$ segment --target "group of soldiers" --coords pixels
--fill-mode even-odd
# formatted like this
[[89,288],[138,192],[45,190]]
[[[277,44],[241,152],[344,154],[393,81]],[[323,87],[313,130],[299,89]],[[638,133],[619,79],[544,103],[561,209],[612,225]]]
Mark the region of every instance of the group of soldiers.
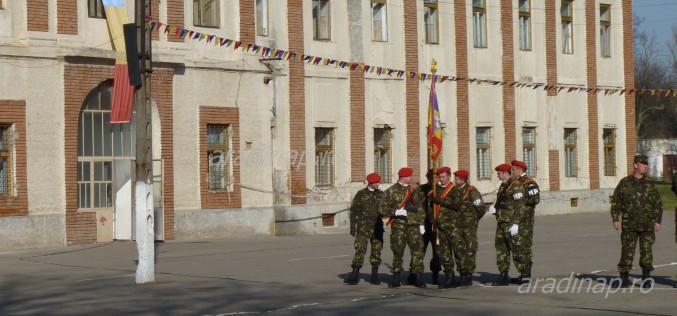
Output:
[[[479,221],[487,212],[481,193],[473,186],[468,183],[469,171],[459,170],[452,173],[450,167],[443,167],[436,170],[436,180],[432,169],[427,172],[428,183],[418,186],[412,183],[413,169],[405,167],[399,170],[397,182],[384,191],[379,190],[381,178],[376,172],[367,176],[368,186],[357,192],[350,207],[350,234],[355,237],[354,245],[356,250],[352,263],[352,271],[343,281],[348,284],[354,285],[359,283],[359,272],[363,264],[368,245],[371,244],[370,262],[372,266],[370,284],[381,284],[378,273],[383,245],[384,227],[383,218],[389,218],[385,225],[391,227],[390,243],[393,254],[392,277],[389,287],[400,287],[404,252],[407,246],[411,254],[410,269],[406,283],[421,288],[427,287],[423,277],[425,251],[430,243],[433,252],[430,267],[432,274],[432,283],[442,288],[464,287],[472,285],[472,277],[476,267],[475,259],[478,248],[477,231]],[[496,175],[501,182],[495,203],[490,206],[489,212],[497,221],[495,240],[496,256],[499,276],[491,285],[498,286],[530,282],[533,259],[532,251],[535,208],[540,202],[540,190],[536,181],[526,175],[528,167],[523,161],[514,160],[509,164],[496,165]],[[640,256],[639,262],[642,269],[642,286],[650,287],[652,266],[652,246],[655,241],[655,232],[660,230],[663,209],[660,197],[653,181],[647,177],[648,159],[643,154],[634,157],[634,172],[620,181],[614,192],[611,205],[611,215],[614,228],[621,231],[621,257],[618,266],[622,287],[631,286],[628,275],[631,269],[636,246],[639,240]],[[511,259],[519,272],[519,277],[512,279],[508,275]],[[677,194],[677,172],[673,178],[672,190]],[[438,278],[441,270],[446,278],[442,283]],[[454,268],[460,274],[457,280]]]
[[[437,182],[432,169],[427,172],[428,183],[418,186],[412,184],[413,169],[405,167],[399,170],[397,182],[384,191],[379,190],[381,177],[375,173],[367,175],[368,186],[356,193],[350,211],[350,234],[355,237],[355,254],[352,264],[352,271],[343,281],[348,284],[358,284],[360,270],[363,264],[368,244],[371,244],[370,262],[372,266],[371,284],[380,284],[378,268],[381,263],[380,253],[383,247],[384,224],[382,218],[389,217],[386,226],[391,226],[390,243],[393,254],[392,277],[389,287],[400,287],[404,252],[407,246],[411,255],[410,270],[407,283],[422,288],[427,286],[423,276],[424,265],[423,260],[429,243],[433,252],[430,267],[432,274],[432,283],[444,288],[472,286],[472,276],[476,268],[475,258],[478,249],[477,230],[479,221],[486,214],[486,207],[481,194],[476,188],[468,183],[469,171],[459,170],[452,173],[450,167],[443,167],[436,170]],[[521,161],[515,160],[510,164],[501,164],[495,168],[498,177],[502,182],[497,194],[496,202],[488,209],[498,222],[495,240],[499,277],[492,285],[501,286],[508,285],[513,281],[519,283],[531,279],[533,232],[535,207],[540,201],[539,188],[536,181],[526,176],[527,165]],[[511,258],[521,275],[512,281],[508,275]],[[442,270],[445,277],[444,282],[440,282],[439,275]],[[460,274],[457,280],[455,270]]]

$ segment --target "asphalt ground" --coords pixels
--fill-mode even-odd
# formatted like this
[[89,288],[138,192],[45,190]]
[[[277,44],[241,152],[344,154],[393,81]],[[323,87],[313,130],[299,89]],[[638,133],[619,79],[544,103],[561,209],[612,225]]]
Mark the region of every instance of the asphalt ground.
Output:
[[[180,242],[172,241],[156,245],[156,283],[135,285],[137,251],[135,242],[120,242],[47,250],[0,253],[0,315],[229,315],[270,313],[278,315],[414,314],[439,315],[457,314],[476,315],[494,314],[603,315],[633,314],[654,315],[677,315],[677,289],[672,286],[677,280],[677,246],[672,212],[666,212],[654,247],[655,285],[652,289],[631,288],[622,290],[608,286],[610,279],[617,276],[616,266],[620,252],[619,232],[614,231],[608,214],[537,216],[535,228],[533,281],[531,287],[513,285],[505,287],[490,287],[497,274],[494,244],[495,221],[489,215],[480,221],[477,269],[472,287],[440,290],[430,282],[425,290],[406,285],[396,289],[387,288],[392,254],[388,244],[389,229],[386,230],[386,241],[380,273],[382,284],[377,286],[368,283],[370,267],[366,261],[358,286],[345,285],[341,280],[349,273],[353,252],[353,239],[346,231],[333,229],[330,234]],[[637,253],[631,277],[640,278]],[[431,254],[427,251],[425,279],[431,281],[428,264]],[[512,266],[511,276],[518,274]]]

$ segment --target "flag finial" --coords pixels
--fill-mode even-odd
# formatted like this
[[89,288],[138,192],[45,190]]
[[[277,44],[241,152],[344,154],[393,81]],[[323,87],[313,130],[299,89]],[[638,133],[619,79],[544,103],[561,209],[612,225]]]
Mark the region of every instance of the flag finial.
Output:
[[437,70],[437,61],[434,59],[432,59],[431,66],[431,72],[434,74],[432,75],[436,74]]

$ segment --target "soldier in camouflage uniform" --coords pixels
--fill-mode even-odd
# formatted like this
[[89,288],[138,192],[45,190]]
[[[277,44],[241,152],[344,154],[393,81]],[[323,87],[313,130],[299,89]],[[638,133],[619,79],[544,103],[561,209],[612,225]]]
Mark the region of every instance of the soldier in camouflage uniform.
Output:
[[460,254],[461,258],[460,267],[460,286],[472,286],[472,275],[475,271],[476,267],[476,254],[478,250],[478,239],[477,232],[479,220],[484,216],[486,209],[481,193],[475,187],[468,184],[469,172],[465,170],[459,170],[454,173],[456,186],[453,193],[455,208],[459,210],[459,218],[457,231],[465,251]]
[[517,237],[519,230],[519,225],[522,221],[523,215],[526,209],[525,198],[526,193],[520,181],[516,179],[512,179],[510,173],[512,165],[502,164],[495,168],[498,177],[502,182],[498,190],[496,202],[490,209],[490,213],[494,214],[498,222],[496,230],[495,246],[497,253],[497,265],[500,273],[496,281],[491,284],[495,286],[504,286],[510,284],[510,279],[508,275],[510,268],[510,259],[511,253],[515,265],[518,271],[524,271],[522,260],[518,255],[519,251],[519,237]]
[[527,282],[531,280],[531,272],[533,261],[533,255],[532,251],[535,209],[536,205],[540,203],[540,189],[536,181],[526,175],[527,166],[523,161],[514,160],[511,162],[512,168],[512,172],[513,178],[519,180],[527,193],[525,198],[526,206],[525,213],[519,227],[519,241],[520,247],[518,257],[523,260],[524,267],[517,281],[519,283]]
[[[677,196],[677,172],[674,172],[672,178],[672,190]],[[675,241],[677,244],[677,206],[675,209]],[[673,287],[677,288],[677,284],[676,282],[673,286]]]
[[458,271],[461,272],[461,257],[465,250],[464,245],[461,240],[458,229],[459,213],[453,198],[452,192],[456,184],[451,181],[451,171],[449,167],[443,167],[437,170],[440,186],[437,190],[437,195],[430,198],[437,210],[437,218],[434,214],[429,214],[430,221],[436,226],[439,240],[439,244],[437,247],[438,253],[446,279],[444,283],[439,282],[439,288],[449,288],[456,287],[456,280],[454,270],[454,260],[455,258]]
[[392,267],[393,279],[388,287],[400,287],[401,283],[400,279],[402,268],[404,251],[407,245],[411,253],[411,265],[412,271],[416,276],[415,286],[420,287],[425,287],[425,283],[422,276],[424,267],[423,264],[423,240],[422,235],[425,231],[424,221],[425,213],[421,206],[421,204],[425,198],[420,188],[414,188],[410,185],[412,178],[413,170],[409,168],[403,168],[398,171],[399,180],[384,192],[380,208],[381,214],[390,218],[388,223],[392,224],[390,242],[393,253],[393,263]]
[[[437,232],[432,229],[432,224],[427,215],[425,223],[425,228],[423,252],[425,257],[425,254],[429,244],[432,249],[432,257],[429,264],[430,269],[432,273],[432,284],[438,285],[438,278],[441,267],[437,251]],[[434,210],[429,198],[433,195],[433,170],[429,169],[426,175],[428,182],[420,186],[421,190],[426,198],[423,203],[423,207],[426,213],[427,214],[431,214]],[[415,283],[415,278],[414,274],[410,274],[410,277],[408,283],[412,285]]]
[[358,191],[353,199],[350,210],[350,234],[355,237],[354,246],[356,250],[352,263],[352,271],[350,275],[344,279],[344,282],[351,285],[356,285],[359,281],[359,271],[363,264],[365,255],[367,250],[367,244],[371,242],[371,249],[370,262],[372,266],[372,273],[370,283],[377,285],[381,283],[378,277],[378,269],[381,262],[381,251],[383,247],[383,236],[384,230],[382,218],[379,212],[380,202],[383,192],[377,188],[380,186],[381,177],[376,173],[372,173],[367,176],[368,186],[362,190]]
[[621,238],[622,251],[618,267],[621,278],[621,286],[626,288],[630,285],[628,274],[632,267],[636,244],[639,239],[640,257],[639,262],[642,269],[642,286],[651,287],[650,273],[653,269],[652,262],[652,246],[655,241],[655,232],[660,230],[662,218],[663,208],[660,196],[654,182],[646,176],[648,168],[648,158],[644,155],[637,155],[634,159],[634,173],[622,179],[614,190],[611,206],[611,214],[614,228],[619,231],[622,227]]

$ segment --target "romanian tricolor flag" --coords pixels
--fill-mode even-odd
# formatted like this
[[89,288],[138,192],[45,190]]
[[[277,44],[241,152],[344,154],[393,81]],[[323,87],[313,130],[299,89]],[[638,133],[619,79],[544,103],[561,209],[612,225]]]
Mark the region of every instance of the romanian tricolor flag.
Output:
[[440,117],[436,92],[435,84],[439,76],[434,75],[432,80],[429,104],[428,119],[428,145],[431,155],[432,160],[435,161],[438,159],[442,151],[442,133],[440,121]]
[[116,53],[116,60],[114,82],[111,112],[111,123],[129,123],[131,120],[132,106],[135,88],[129,82],[128,64],[126,56],[126,50],[123,29],[123,25],[129,23],[129,21],[124,0],[102,0],[105,12],[110,35],[113,43],[113,47]]

